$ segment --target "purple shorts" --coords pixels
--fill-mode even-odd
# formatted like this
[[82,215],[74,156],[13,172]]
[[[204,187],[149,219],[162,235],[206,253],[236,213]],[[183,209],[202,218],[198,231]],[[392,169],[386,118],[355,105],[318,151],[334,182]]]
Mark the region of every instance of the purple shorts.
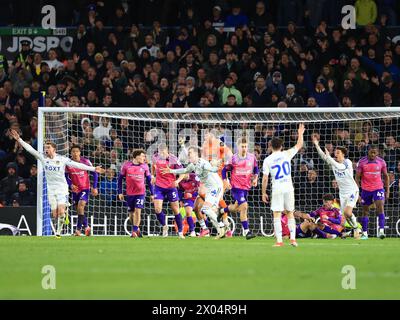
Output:
[[194,204],[196,199],[198,195],[198,194],[196,191],[193,195],[192,193],[192,198],[184,199],[184,191],[180,190],[179,191],[179,197],[182,202],[184,207],[189,207],[194,208]]
[[130,212],[132,212],[136,209],[135,208],[143,209],[144,207],[144,205],[145,195],[127,195],[126,198],[126,206],[128,207]]
[[364,205],[370,205],[376,201],[381,200],[385,201],[385,190],[383,189],[377,189],[379,190],[372,191],[368,191],[362,190],[361,195],[361,204]]
[[89,189],[85,189],[78,193],[72,193],[73,204],[76,205],[77,205],[79,201],[85,201],[87,203],[89,199],[90,190]]
[[296,225],[296,238],[307,238],[311,237],[311,233],[310,232],[304,233],[301,229],[300,224]]
[[237,201],[238,203],[238,205],[240,205],[247,202],[247,197],[248,191],[246,190],[234,188],[232,188],[231,193],[232,196],[235,202]]
[[179,201],[179,199],[178,192],[176,188],[162,188],[156,185],[155,187],[154,194],[154,199],[157,200],[168,200],[168,202],[174,202]]

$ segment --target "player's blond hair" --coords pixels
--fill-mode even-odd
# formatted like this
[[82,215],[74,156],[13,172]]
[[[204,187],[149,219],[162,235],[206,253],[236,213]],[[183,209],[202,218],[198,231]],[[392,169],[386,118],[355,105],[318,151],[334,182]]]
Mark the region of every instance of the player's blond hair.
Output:
[[50,145],[51,146],[56,150],[57,149],[57,145],[52,141],[48,140],[45,142],[45,145]]

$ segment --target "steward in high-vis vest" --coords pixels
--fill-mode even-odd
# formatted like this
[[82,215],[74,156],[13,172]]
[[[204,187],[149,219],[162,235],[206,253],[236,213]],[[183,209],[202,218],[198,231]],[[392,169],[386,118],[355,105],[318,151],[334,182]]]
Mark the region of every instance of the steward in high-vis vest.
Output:
[[17,55],[14,60],[13,65],[14,65],[19,61],[24,69],[27,68],[28,68],[29,70],[31,61],[27,61],[28,57],[31,56],[32,58],[33,51],[32,53],[31,44],[29,40],[23,40],[19,43],[21,43],[21,50]]

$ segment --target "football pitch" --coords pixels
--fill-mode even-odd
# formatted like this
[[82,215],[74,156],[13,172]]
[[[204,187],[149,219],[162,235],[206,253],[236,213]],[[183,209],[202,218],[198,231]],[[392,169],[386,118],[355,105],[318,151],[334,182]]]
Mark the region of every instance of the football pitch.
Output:
[[[0,237],[0,299],[211,299],[236,300],[249,299],[400,299],[400,239],[370,239],[366,241],[357,241],[353,239],[317,240],[299,240],[299,247],[293,248],[286,243],[284,248],[272,248],[273,239],[259,237],[249,241],[239,237],[227,239],[200,238],[180,240],[175,237],[165,238],[154,237],[133,239],[128,237],[64,237],[58,240],[52,237]],[[47,265],[55,266],[55,289],[42,289],[42,268]],[[342,279],[348,275],[342,273],[342,267],[351,265],[355,268],[355,289],[342,289]]]

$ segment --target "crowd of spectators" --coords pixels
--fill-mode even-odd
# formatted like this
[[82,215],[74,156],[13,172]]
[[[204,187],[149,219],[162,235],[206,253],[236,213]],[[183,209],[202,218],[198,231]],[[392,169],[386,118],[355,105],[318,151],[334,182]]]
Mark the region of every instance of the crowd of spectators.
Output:
[[[75,28],[71,52],[64,52],[59,48],[54,48],[43,54],[36,52],[29,41],[21,41],[21,50],[10,63],[0,52],[0,133],[0,196],[7,205],[27,205],[35,202],[36,174],[35,161],[9,137],[9,128],[18,129],[26,140],[37,146],[37,110],[42,105],[49,107],[103,107],[110,111],[115,106],[160,108],[169,107],[300,107],[329,107],[396,106],[400,104],[400,41],[396,41],[393,31],[398,22],[399,2],[389,0],[361,0],[353,1],[321,0],[239,1],[207,0],[201,1],[155,0],[141,1],[45,1],[57,8],[57,25]],[[152,141],[152,132],[143,130],[133,144],[128,133],[139,129],[127,120],[111,122],[107,118],[99,119],[91,117],[83,120],[70,137],[70,143],[81,143],[85,156],[99,159],[100,154],[107,162],[109,184],[105,179],[103,187],[107,189],[114,182],[116,171],[133,146],[147,147]],[[368,131],[357,131],[352,128],[331,133],[351,142],[349,146],[353,153],[378,140],[392,169],[394,182],[398,180],[399,141],[398,130],[388,130],[386,125],[398,128],[396,123],[388,124],[370,123]],[[37,10],[43,1],[2,1],[0,5],[0,25],[39,25]],[[315,167],[319,159],[306,148],[296,169],[302,176],[298,183],[305,188],[319,182],[323,172]],[[343,30],[340,26],[342,5],[354,4],[357,10],[357,30]],[[281,128],[265,126],[257,129],[261,135],[282,134]],[[269,151],[263,137],[256,146],[256,153],[262,158]],[[65,138],[58,127],[50,134],[53,140]],[[41,102],[41,91],[46,91],[45,99]],[[328,138],[333,147],[338,142]]]

